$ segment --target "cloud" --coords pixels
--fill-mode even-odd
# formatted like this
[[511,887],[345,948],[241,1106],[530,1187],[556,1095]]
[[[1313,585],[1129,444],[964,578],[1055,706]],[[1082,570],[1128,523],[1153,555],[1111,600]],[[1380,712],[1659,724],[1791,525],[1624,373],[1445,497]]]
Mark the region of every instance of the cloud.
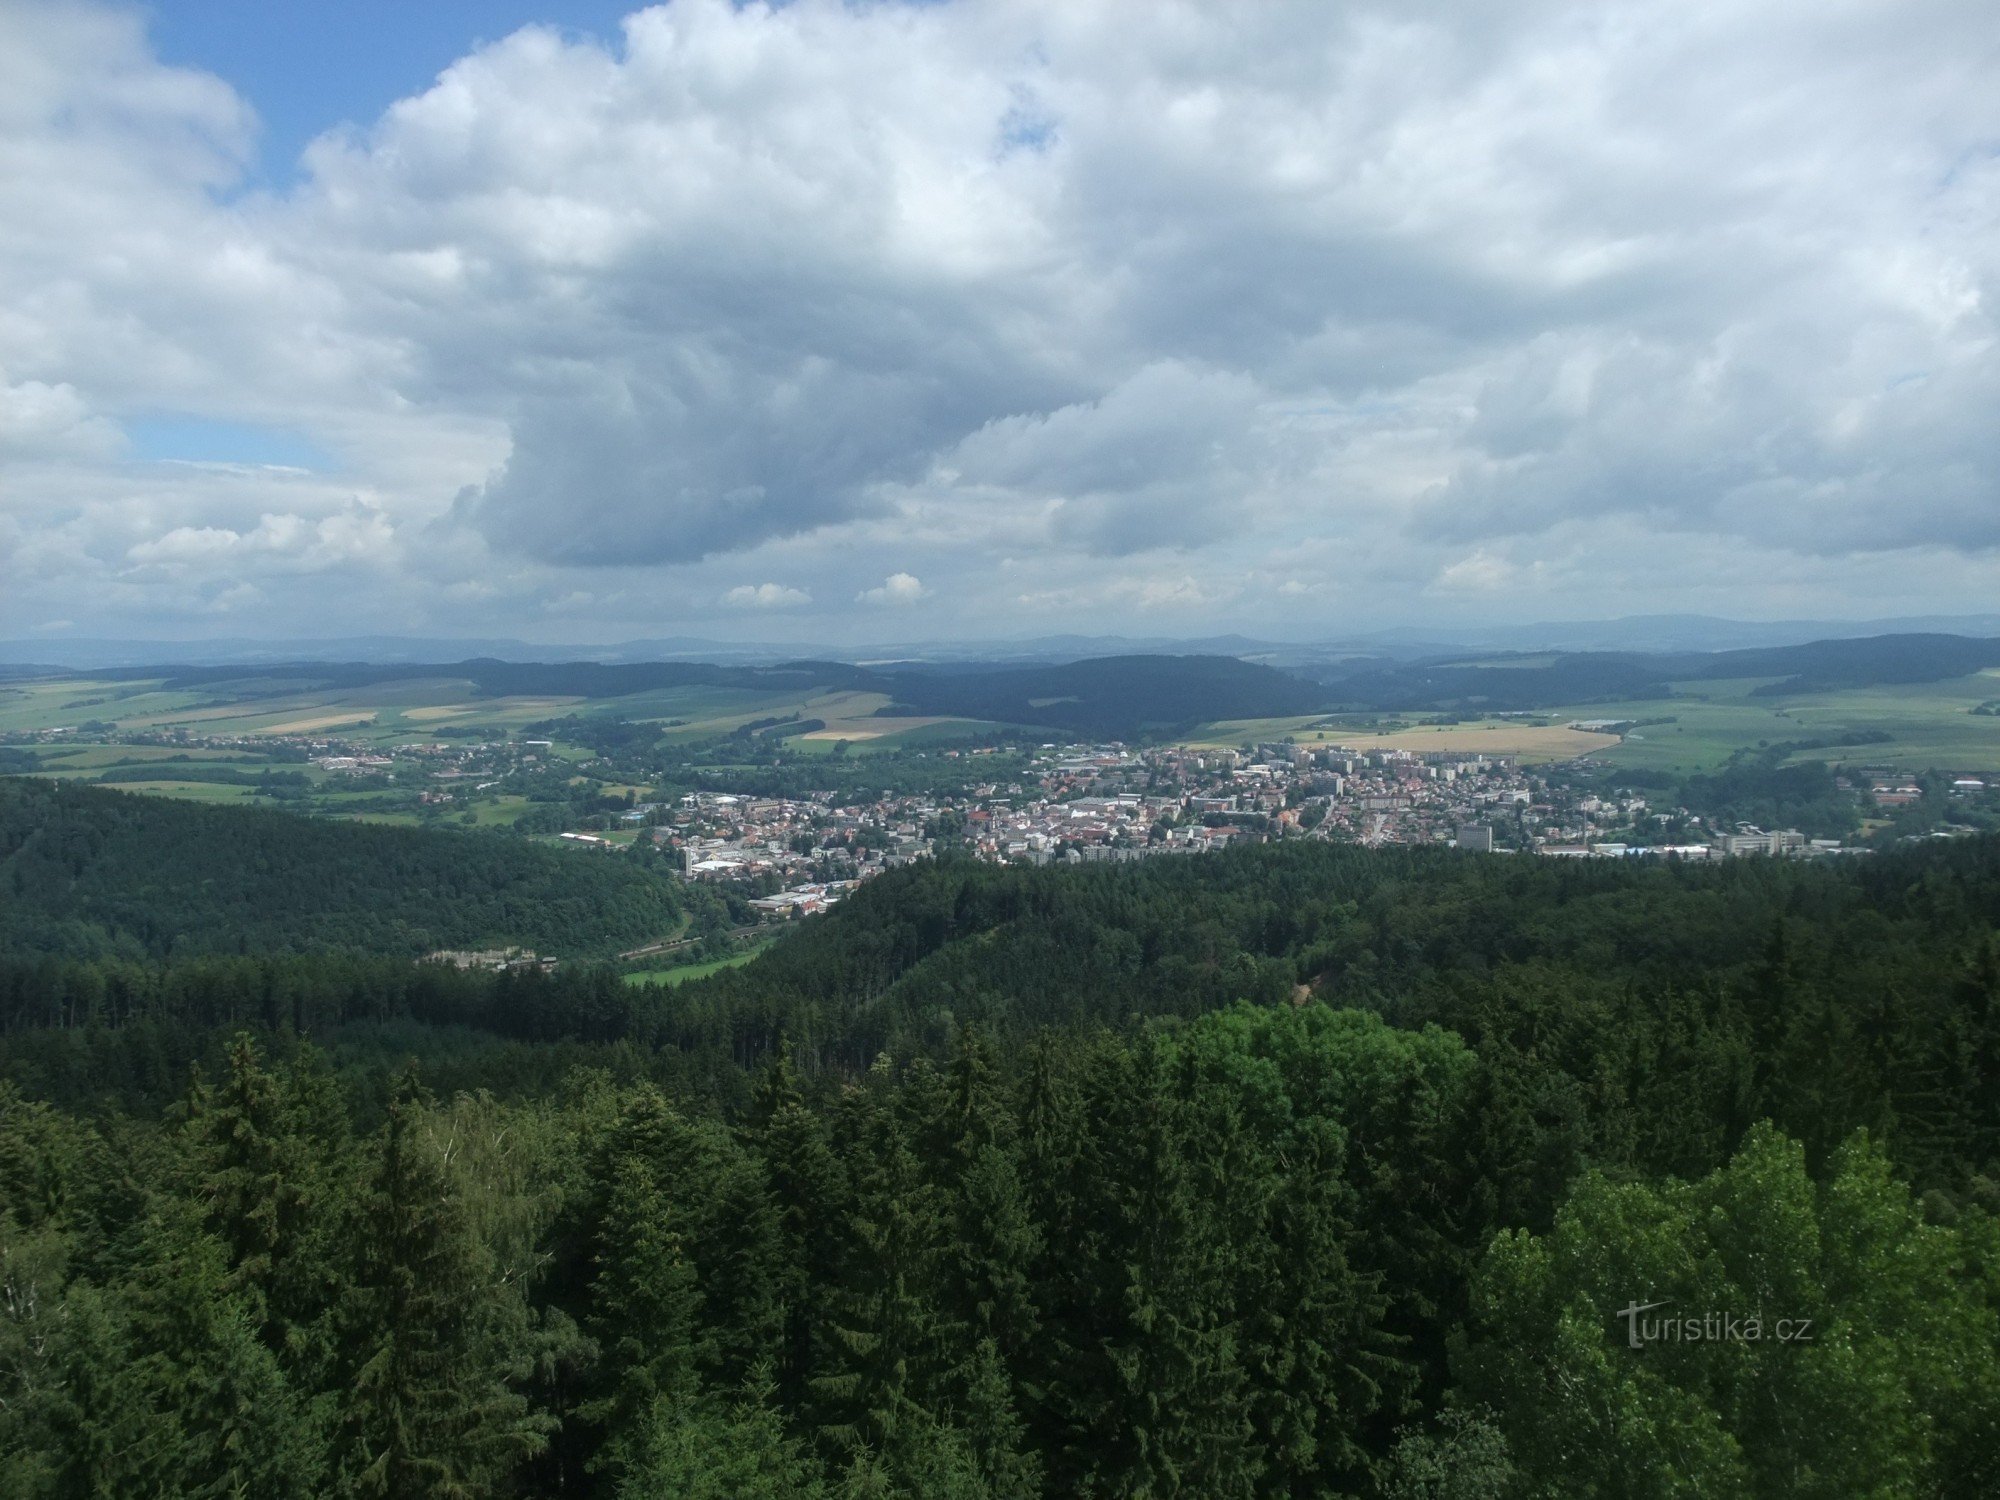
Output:
[[[1822,614],[1983,608],[2000,580],[2000,106],[1987,63],[2000,31],[1984,0],[1799,12],[1737,0],[1554,0],[1412,9],[1382,0],[1219,7],[1168,0],[1137,30],[1117,7],[676,2],[634,13],[615,45],[535,27],[477,48],[378,119],[316,141],[290,189],[248,191],[256,115],[223,80],[157,59],[136,8],[18,0],[0,18],[0,632],[59,615],[92,630],[172,630],[225,606],[248,625],[326,631],[362,612],[386,628],[603,632],[693,622],[716,599],[749,613],[808,603],[912,604],[955,628],[1017,631],[1027,595],[1040,625],[1106,630],[1135,607],[1220,626],[1275,620],[1293,630],[1418,617],[1417,600],[1531,614],[1762,606]],[[313,472],[156,462],[123,436],[158,420],[296,435]],[[876,585],[884,549],[913,570]]]
[[878,606],[906,606],[914,604],[928,596],[929,592],[918,578],[906,572],[892,573],[880,586],[863,590],[856,597],[858,603]]
[[728,590],[723,596],[723,603],[733,608],[771,610],[803,607],[811,602],[811,595],[803,590],[770,582],[756,585],[739,585]]
[[1186,614],[1204,611],[1242,596],[1241,580],[1197,577],[1191,574],[1163,574],[1113,577],[1070,588],[1024,593],[1016,601],[1023,610],[1040,613],[1052,610],[1063,612],[1115,610],[1121,613],[1130,610]]
[[1121,555],[1164,546],[1197,545],[1231,524],[1246,497],[1270,477],[1259,469],[1280,460],[1278,445],[1259,443],[1261,389],[1243,374],[1166,361],[1144,367],[1094,401],[1069,404],[1043,415],[1013,415],[987,424],[955,446],[946,463],[955,480],[1046,505],[1051,537],[1097,555]]
[[95,460],[116,456],[123,444],[116,424],[92,415],[73,387],[65,383],[50,384],[36,380],[9,385],[0,370],[0,460],[47,459]]
[[1482,549],[1450,563],[1440,571],[1434,586],[1439,592],[1491,593],[1505,588],[1517,580],[1518,570],[1510,560],[1490,554]]
[[180,526],[130,547],[125,558],[137,568],[200,569],[215,565],[236,566],[253,560],[278,572],[315,571],[376,559],[394,546],[394,534],[386,519],[374,510],[357,505],[324,517],[310,518],[297,514],[263,514],[254,528],[239,530],[221,526]]

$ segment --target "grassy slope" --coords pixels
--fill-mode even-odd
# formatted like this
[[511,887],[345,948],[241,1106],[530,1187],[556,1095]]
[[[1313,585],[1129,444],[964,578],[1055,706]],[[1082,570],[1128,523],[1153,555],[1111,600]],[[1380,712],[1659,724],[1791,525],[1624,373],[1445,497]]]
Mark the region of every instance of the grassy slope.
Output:
[[701,979],[722,971],[747,965],[757,958],[769,944],[760,944],[755,948],[723,959],[627,973],[624,977],[625,984],[636,986],[674,986],[693,980]]

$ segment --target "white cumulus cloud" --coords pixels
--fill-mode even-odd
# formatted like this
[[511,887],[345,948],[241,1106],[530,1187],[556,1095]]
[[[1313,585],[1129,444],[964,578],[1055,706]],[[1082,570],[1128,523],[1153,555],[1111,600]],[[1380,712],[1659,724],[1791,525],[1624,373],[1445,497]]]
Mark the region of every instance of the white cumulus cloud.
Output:
[[857,602],[872,605],[911,605],[925,598],[929,592],[916,576],[905,572],[897,572],[890,575],[881,585],[861,591],[857,596]]
[[[637,11],[607,40],[533,26],[476,48],[379,118],[317,140],[288,188],[249,191],[256,110],[223,79],[157,58],[140,8],[83,0],[11,0],[0,19],[0,634],[58,615],[95,632],[174,631],[226,608],[247,627],[323,633],[364,614],[380,629],[614,633],[698,621],[716,599],[749,612],[838,600],[825,628],[866,630],[870,605],[915,603],[956,630],[1111,629],[1135,606],[1203,626],[1305,630],[1424,618],[1440,604],[1520,616],[1695,610],[1855,615],[1987,608],[2000,585],[2000,10],[1983,0],[1786,8],[1747,0],[1531,0],[1519,6],[1299,0],[1244,7],[1164,0],[1145,11],[1016,0],[912,6],[682,0]],[[307,469],[151,458],[143,434],[158,421],[281,434],[326,460]],[[885,550],[912,569],[877,583]]]

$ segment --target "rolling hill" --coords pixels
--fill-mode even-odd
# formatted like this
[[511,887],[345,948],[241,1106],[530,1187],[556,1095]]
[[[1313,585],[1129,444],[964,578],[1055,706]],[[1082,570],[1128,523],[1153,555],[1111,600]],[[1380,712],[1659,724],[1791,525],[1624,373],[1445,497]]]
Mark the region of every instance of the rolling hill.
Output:
[[302,818],[274,811],[221,807],[52,782],[0,777],[0,950],[74,957],[177,957],[195,954],[336,951],[412,956],[442,948],[523,945],[551,955],[590,956],[670,932],[681,922],[681,896],[675,883],[612,857],[487,834],[442,832]]
[[[888,736],[913,723],[1006,726],[1052,734],[1132,740],[1173,736],[1198,725],[1341,712],[1501,713],[1686,697],[1692,684],[1729,682],[1755,697],[1942,682],[2000,667],[2000,640],[1913,632],[1714,652],[1492,652],[1418,658],[1352,657],[1287,670],[1225,654],[1133,654],[1054,662],[849,663],[811,659],[764,665],[677,661],[635,663],[502,661],[321,663],[111,669],[50,680],[63,716],[129,718],[140,727],[236,719],[252,734],[293,733],[298,726],[364,723],[384,704],[414,709],[407,722],[385,717],[385,727],[417,729],[451,719],[477,724],[501,709],[515,727],[555,711],[680,724],[684,738],[764,719],[775,725],[816,716],[815,696],[840,695],[842,717],[875,715]],[[132,690],[72,697],[61,692],[122,683]],[[36,679],[2,691],[24,702]],[[321,702],[340,708],[339,720],[315,716]]]

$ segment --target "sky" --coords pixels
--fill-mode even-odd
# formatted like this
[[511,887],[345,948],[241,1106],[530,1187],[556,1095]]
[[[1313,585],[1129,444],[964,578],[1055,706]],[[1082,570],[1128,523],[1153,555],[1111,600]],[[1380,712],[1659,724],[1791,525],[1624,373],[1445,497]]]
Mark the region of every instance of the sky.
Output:
[[1094,633],[1318,639],[1371,628],[1700,613],[1744,619],[1858,619],[2000,608],[2000,7],[1987,0],[1625,0],[982,3],[608,4],[0,1],[0,637],[505,636],[552,644],[680,634],[807,644]]

